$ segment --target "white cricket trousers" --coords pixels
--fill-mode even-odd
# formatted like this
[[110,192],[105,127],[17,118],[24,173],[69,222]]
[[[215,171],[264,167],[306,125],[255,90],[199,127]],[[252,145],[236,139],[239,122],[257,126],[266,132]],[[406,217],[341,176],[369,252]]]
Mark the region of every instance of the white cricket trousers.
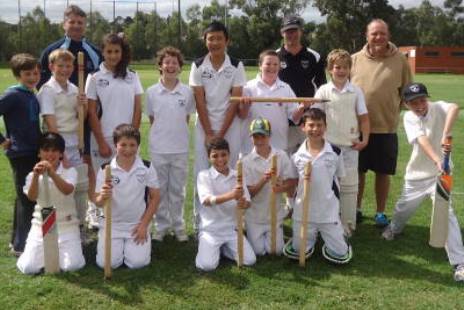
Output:
[[[76,227],[68,232],[60,233],[58,235],[59,261],[60,269],[63,271],[74,271],[80,269],[85,266],[85,260],[83,255],[79,230],[77,225]],[[24,251],[17,261],[17,267],[22,273],[29,274],[38,274],[44,266],[44,256],[43,239],[41,227],[33,225],[29,232]]]
[[[196,267],[204,271],[211,271],[217,268],[221,254],[230,259],[235,261],[238,259],[237,242],[237,233],[234,229],[229,231],[216,232],[204,231],[200,231],[199,236],[198,252],[196,258]],[[243,264],[248,266],[256,263],[256,257],[252,248],[246,237],[244,235],[243,246]]]
[[[259,256],[265,255],[271,252],[271,225],[268,223],[255,223],[251,221],[246,221],[247,237],[253,249],[255,254]],[[276,254],[281,254],[283,250],[284,245],[283,232],[283,225],[282,221],[278,221],[277,225],[276,234]]]
[[[320,232],[322,239],[329,250],[340,256],[346,255],[348,251],[349,247],[345,240],[343,226],[339,221],[334,223],[309,223],[307,229],[307,241],[306,245],[305,252],[314,247],[317,239],[318,232]],[[292,229],[293,227],[293,232],[292,245],[295,250],[299,252],[300,246],[300,227],[303,223],[300,221],[295,221],[294,219]]]
[[160,197],[160,201],[158,209],[155,216],[155,229],[159,232],[165,232],[171,228],[176,232],[185,230],[185,225],[183,217],[184,211],[185,189],[188,171],[188,153],[174,154],[166,154],[152,153],[151,156],[152,163],[156,169],[159,181]]
[[[433,177],[422,180],[414,181],[407,181],[406,179],[401,196],[396,204],[392,220],[390,225],[393,233],[398,234],[403,230],[407,222],[426,197],[431,197],[432,201],[435,197],[436,186],[437,178]],[[448,238],[445,247],[450,264],[453,265],[464,264],[464,249],[461,232],[459,226],[458,221],[453,211],[451,199],[450,198],[449,211],[449,219]]]
[[356,212],[358,188],[359,179],[358,174],[358,160],[359,152],[350,147],[342,146],[338,146],[342,151],[345,169],[345,176],[340,179],[340,214],[342,225],[346,232],[350,232],[356,230]]
[[[197,118],[195,132],[195,154],[194,177],[195,184],[194,191],[193,225],[196,230],[199,226],[200,219],[198,212],[200,205],[196,188],[196,183],[197,177],[200,171],[210,168],[205,141],[205,134],[199,120]],[[229,161],[229,167],[234,169],[240,153],[241,145],[240,135],[241,131],[241,123],[237,116],[235,117],[224,138],[226,139],[229,145],[230,152]]]
[[78,166],[79,165],[83,163],[83,162],[80,155],[78,147],[78,137],[77,133],[60,133],[65,141],[65,155],[68,161],[72,167]]
[[[145,243],[137,245],[131,235],[132,231],[119,230],[113,227],[112,231],[111,254],[111,266],[114,270],[119,267],[124,263],[129,269],[138,269],[147,266],[151,261],[151,237],[149,232],[148,234],[149,229],[147,229],[147,240]],[[98,236],[96,263],[100,268],[104,268],[105,229],[103,227],[99,229]]]

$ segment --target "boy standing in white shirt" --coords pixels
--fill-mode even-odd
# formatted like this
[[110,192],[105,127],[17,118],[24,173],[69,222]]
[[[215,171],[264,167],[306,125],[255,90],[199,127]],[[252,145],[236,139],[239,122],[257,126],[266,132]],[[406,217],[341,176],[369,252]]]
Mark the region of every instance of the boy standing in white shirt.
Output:
[[[251,244],[256,255],[264,255],[271,252],[270,201],[271,190],[276,193],[277,217],[276,240],[276,248],[277,254],[281,254],[284,245],[283,232],[283,221],[286,212],[281,206],[282,193],[294,188],[298,177],[288,156],[285,151],[273,147],[270,142],[273,133],[270,122],[266,119],[260,118],[253,120],[250,126],[250,133],[254,147],[250,153],[243,158],[243,166],[246,183],[251,196],[251,207],[247,210],[246,217],[247,236]],[[278,180],[277,185],[273,188],[270,182],[273,172],[271,169],[272,163],[272,157],[277,155],[277,174]]]
[[[198,211],[200,218],[198,252],[196,258],[196,267],[204,271],[211,271],[217,268],[221,254],[232,260],[238,260],[236,213],[236,208],[247,208],[249,204],[250,198],[246,186],[237,186],[237,172],[229,167],[229,146],[227,140],[220,138],[214,138],[208,143],[207,148],[208,155],[211,163],[211,168],[203,170],[198,174],[197,185],[198,194],[201,205]],[[246,238],[243,236],[243,265],[253,265],[256,261],[256,257],[251,246]]]
[[195,103],[191,89],[180,82],[178,78],[183,62],[183,57],[178,49],[171,47],[166,47],[157,53],[157,61],[161,77],[159,82],[146,90],[146,109],[151,125],[149,140],[151,160],[157,172],[160,183],[160,205],[155,217],[155,233],[153,238],[158,241],[162,241],[165,235],[172,229],[178,240],[184,242],[188,240],[183,217],[185,193],[185,188],[188,170],[188,147],[189,131],[188,127],[189,115],[195,111]]
[[352,62],[350,54],[346,50],[336,49],[329,53],[327,60],[327,68],[331,77],[331,81],[323,85],[316,91],[315,98],[326,99],[330,102],[322,103],[317,103],[312,106],[322,109],[326,114],[327,127],[326,138],[329,142],[341,149],[345,168],[346,175],[340,179],[340,203],[341,219],[346,235],[351,236],[356,227],[356,211],[358,188],[358,161],[359,151],[367,146],[369,135],[369,121],[367,108],[364,100],[364,96],[360,88],[350,83],[349,76]]
[[[450,145],[447,144],[446,139],[451,136],[451,131],[459,113],[458,105],[441,101],[433,102],[427,101],[428,93],[425,85],[418,83],[412,83],[404,87],[402,94],[404,102],[410,111],[406,112],[404,116],[404,125],[408,141],[413,147],[412,153],[406,169],[403,191],[396,205],[391,223],[385,230],[381,236],[387,240],[393,240],[395,236],[401,233],[409,219],[427,196],[435,198],[437,176],[442,170],[443,151],[450,150]],[[454,276],[455,281],[464,281],[464,248],[460,228],[449,199],[449,225],[447,242],[445,247],[450,264],[455,267]]]
[[[299,175],[299,179],[296,202],[292,218],[293,222],[293,239],[284,248],[284,255],[298,258],[298,251],[303,250],[312,254],[319,232],[323,241],[322,254],[327,260],[339,264],[346,264],[351,260],[352,254],[351,248],[345,240],[343,227],[340,220],[339,211],[339,201],[338,178],[344,176],[344,167],[340,149],[327,142],[324,138],[326,130],[325,113],[319,109],[312,108],[302,116],[301,127],[307,138],[292,158]],[[312,162],[312,170],[310,180],[309,217],[307,231],[307,244],[301,246],[299,237],[300,227],[302,223],[303,206],[304,170],[308,162]]]

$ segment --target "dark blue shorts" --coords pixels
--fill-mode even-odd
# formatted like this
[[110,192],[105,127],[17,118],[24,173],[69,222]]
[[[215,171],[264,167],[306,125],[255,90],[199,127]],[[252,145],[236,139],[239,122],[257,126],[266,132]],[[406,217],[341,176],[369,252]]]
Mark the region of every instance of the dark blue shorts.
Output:
[[359,153],[359,157],[358,172],[364,173],[371,170],[377,173],[390,175],[394,175],[396,171],[398,152],[398,138],[397,133],[389,134],[370,134],[369,138],[369,142],[366,148]]

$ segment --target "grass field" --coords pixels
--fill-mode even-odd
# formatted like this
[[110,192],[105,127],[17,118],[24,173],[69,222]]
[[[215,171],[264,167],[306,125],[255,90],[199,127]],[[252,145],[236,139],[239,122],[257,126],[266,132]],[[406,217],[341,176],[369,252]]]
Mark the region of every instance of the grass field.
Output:
[[[306,269],[302,269],[294,262],[282,257],[271,257],[259,258],[255,267],[238,269],[231,261],[222,261],[217,271],[207,274],[198,272],[195,267],[196,244],[192,241],[183,245],[170,238],[161,243],[153,242],[152,263],[149,267],[135,271],[122,268],[114,271],[112,281],[103,282],[103,272],[95,266],[95,242],[85,248],[87,265],[82,271],[57,275],[24,276],[15,269],[15,258],[8,253],[14,193],[9,164],[5,156],[0,154],[0,298],[3,309],[128,308],[206,309],[229,308],[319,308],[342,309],[373,308],[464,309],[464,286],[455,283],[444,250],[432,249],[427,245],[431,204],[425,203],[408,225],[402,237],[392,242],[380,240],[380,231],[373,226],[374,198],[370,174],[363,207],[368,218],[359,227],[351,242],[354,250],[354,260],[347,266],[337,267],[328,264],[321,256],[319,246]],[[448,75],[418,75],[415,79],[426,83],[434,100],[440,99],[459,103],[464,108],[464,76]],[[455,169],[454,206],[459,219],[464,223],[463,196],[464,162],[463,155],[464,127],[461,116],[454,130],[454,155]],[[399,130],[400,148],[398,174],[393,178],[387,213],[391,215],[394,204],[400,193],[403,173],[410,151],[401,125]],[[157,72],[146,67],[137,68],[145,88],[158,80]],[[192,180],[190,173],[185,216],[191,234]],[[0,90],[14,83],[8,70],[0,68]],[[256,76],[256,68],[248,68],[248,78]],[[144,117],[143,137],[147,137],[148,123]],[[142,155],[147,158],[146,139],[142,145]],[[189,72],[184,72],[181,78],[185,83]],[[286,232],[290,234],[290,223],[286,223]]]

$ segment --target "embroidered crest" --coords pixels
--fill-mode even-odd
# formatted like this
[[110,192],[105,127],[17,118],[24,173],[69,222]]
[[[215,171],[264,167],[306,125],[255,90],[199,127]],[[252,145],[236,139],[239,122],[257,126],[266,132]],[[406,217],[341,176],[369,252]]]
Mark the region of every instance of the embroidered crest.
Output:
[[213,78],[213,74],[209,71],[208,70],[204,70],[201,75],[201,78],[204,79],[211,79]]
[[229,67],[225,68],[223,72],[224,72],[224,74],[225,78],[230,79],[233,77],[233,70],[234,72],[233,68]]
[[178,102],[179,106],[184,107],[185,105],[185,99],[178,99]]
[[283,69],[286,69],[287,67],[287,63],[285,61],[281,61],[280,63],[280,67]]
[[301,65],[303,69],[307,69],[309,66],[309,61],[307,60],[301,60]]
[[411,85],[409,89],[413,92],[415,93],[419,92],[420,88],[419,85],[415,84],[414,84],[412,85]]
[[118,185],[120,182],[121,181],[119,177],[114,175],[112,175],[112,184],[114,185]]
[[109,86],[109,81],[105,79],[98,79],[97,84],[98,87],[100,87],[104,88],[108,86]]
[[136,176],[137,181],[142,184],[144,183],[146,173],[144,172],[140,172],[142,173],[137,173]]

